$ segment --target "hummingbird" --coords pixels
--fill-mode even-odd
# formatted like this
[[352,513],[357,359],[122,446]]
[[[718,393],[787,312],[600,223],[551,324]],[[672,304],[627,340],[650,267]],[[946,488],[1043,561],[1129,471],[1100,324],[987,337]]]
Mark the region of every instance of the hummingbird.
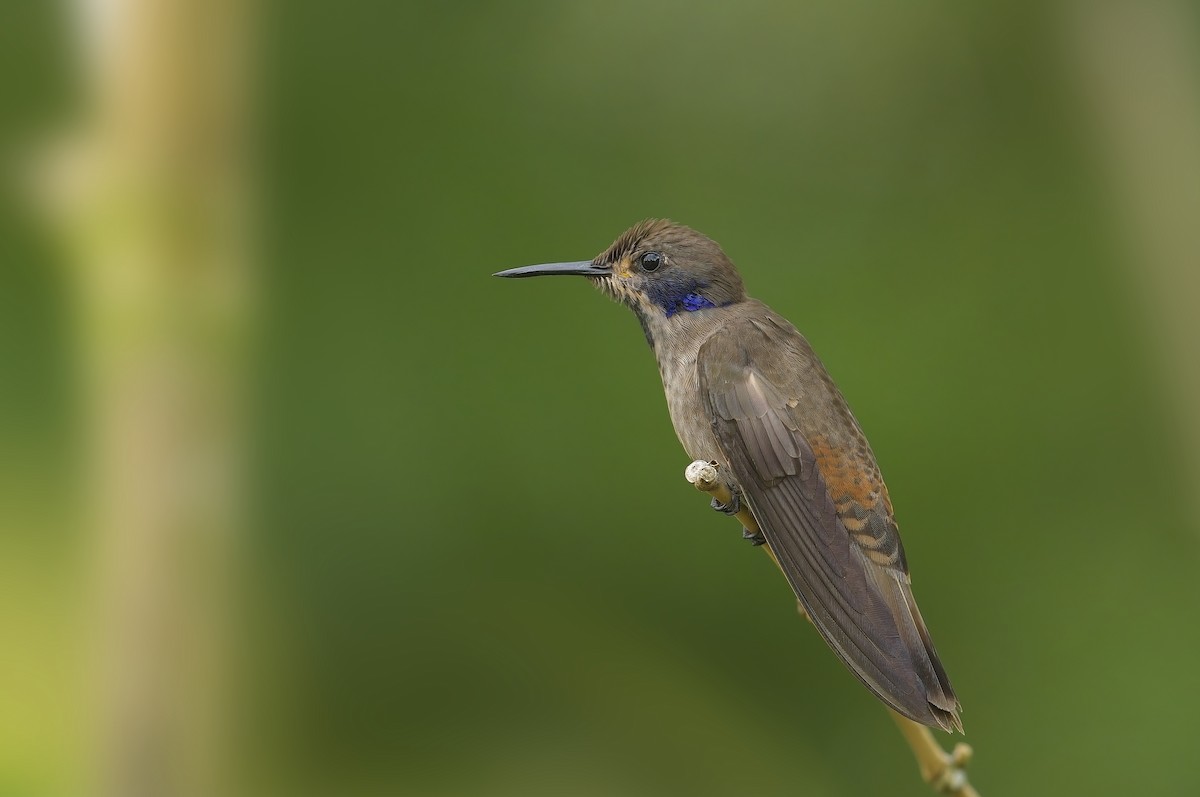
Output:
[[666,220],[646,219],[626,231],[593,260],[525,266],[496,273],[506,278],[558,275],[579,275],[634,312],[657,361],[674,430],[690,458],[718,463],[734,497],[724,505],[714,499],[714,508],[732,515],[746,504],[760,531],[743,533],[752,543],[768,546],[807,617],[844,665],[882,702],[913,721],[932,727],[962,732],[959,703],[912,594],[907,562],[889,496],[870,445],[844,398],[806,339],[793,325],[762,302],[747,296],[736,266],[716,242],[689,227]]

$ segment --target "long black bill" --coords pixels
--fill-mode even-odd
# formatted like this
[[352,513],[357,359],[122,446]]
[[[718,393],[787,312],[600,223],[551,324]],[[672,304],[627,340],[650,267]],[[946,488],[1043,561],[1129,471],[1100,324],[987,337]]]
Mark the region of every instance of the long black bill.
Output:
[[520,278],[549,275],[564,275],[605,276],[611,274],[611,270],[606,267],[600,267],[588,261],[557,263],[524,266],[495,273],[494,276],[508,278]]

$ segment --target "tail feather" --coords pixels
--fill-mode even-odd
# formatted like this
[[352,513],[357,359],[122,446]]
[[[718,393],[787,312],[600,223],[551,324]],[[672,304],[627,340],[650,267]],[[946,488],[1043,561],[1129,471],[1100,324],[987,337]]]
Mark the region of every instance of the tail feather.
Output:
[[[956,730],[962,734],[963,728],[959,715],[961,707],[938,655],[907,581],[907,576],[896,573],[894,582],[902,600],[897,602],[897,623],[905,637],[916,670],[925,689],[930,710],[942,728],[948,731]],[[915,630],[916,638],[911,637]]]
[[951,732],[964,732],[959,715],[961,706],[935,648],[931,636],[918,608],[910,587],[908,575],[902,570],[871,565],[863,555],[867,575],[889,608],[892,622],[908,658],[908,663],[896,662],[898,667],[911,673],[907,682],[916,692],[895,693],[884,684],[863,680],[877,695],[897,711],[915,721]]

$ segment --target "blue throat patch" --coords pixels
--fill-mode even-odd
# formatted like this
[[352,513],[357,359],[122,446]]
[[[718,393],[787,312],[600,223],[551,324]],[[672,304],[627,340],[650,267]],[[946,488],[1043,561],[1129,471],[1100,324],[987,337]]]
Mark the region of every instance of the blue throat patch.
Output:
[[674,304],[666,304],[662,305],[667,317],[670,317],[679,311],[692,312],[704,309],[713,308],[718,306],[706,297],[696,293],[688,293],[681,300]]
[[660,278],[648,281],[644,289],[649,300],[663,310],[666,316],[670,317],[680,312],[694,312],[719,306],[700,292],[708,288],[707,283],[677,272],[676,274],[664,274]]

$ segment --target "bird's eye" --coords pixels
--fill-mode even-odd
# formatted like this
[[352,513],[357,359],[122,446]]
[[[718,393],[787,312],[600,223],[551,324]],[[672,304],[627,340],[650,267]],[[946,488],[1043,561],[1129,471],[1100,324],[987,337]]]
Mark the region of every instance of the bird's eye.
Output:
[[662,256],[656,252],[647,252],[641,256],[640,261],[641,268],[647,272],[652,272],[658,269],[662,262]]

